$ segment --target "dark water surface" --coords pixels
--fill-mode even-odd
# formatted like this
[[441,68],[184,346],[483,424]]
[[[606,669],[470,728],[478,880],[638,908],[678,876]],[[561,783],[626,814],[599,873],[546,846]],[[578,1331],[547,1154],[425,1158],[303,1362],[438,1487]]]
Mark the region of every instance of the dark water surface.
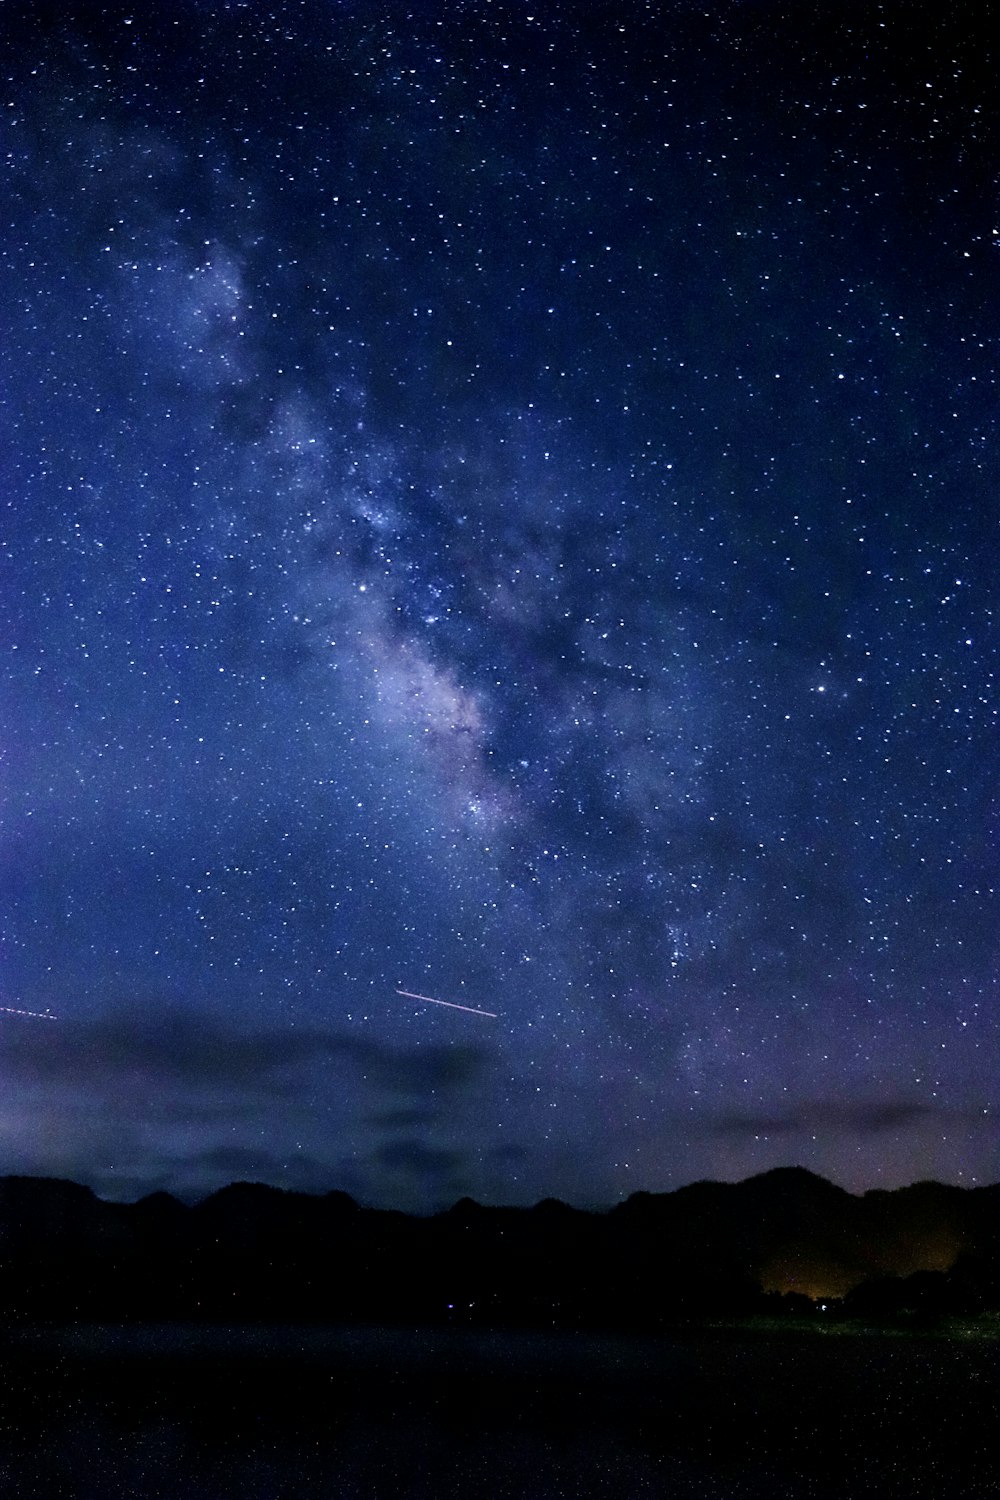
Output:
[[1,1334],[0,1496],[77,1499],[283,1500],[302,1497],[384,1500],[469,1496],[552,1497],[734,1497],[867,1496],[1000,1498],[1000,1347],[996,1343],[869,1337],[694,1337],[667,1340],[453,1330],[141,1327],[82,1327]]

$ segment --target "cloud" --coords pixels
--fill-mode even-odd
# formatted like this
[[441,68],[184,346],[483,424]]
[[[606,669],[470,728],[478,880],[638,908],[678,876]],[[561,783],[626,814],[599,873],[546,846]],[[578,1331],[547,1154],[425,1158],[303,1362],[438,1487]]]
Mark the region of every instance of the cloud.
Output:
[[371,1124],[377,1128],[390,1129],[405,1129],[416,1126],[432,1124],[440,1115],[440,1110],[405,1106],[375,1111],[369,1118]]
[[37,1027],[5,1028],[0,1037],[0,1063],[7,1072],[24,1081],[80,1089],[143,1081],[195,1090],[208,1086],[283,1092],[283,1076],[289,1068],[331,1053],[336,1039],[321,1033],[288,1029],[242,1033],[222,1027],[211,1020],[183,1010],[137,1017],[121,1011],[84,1021],[62,1020],[42,1035]]
[[942,1107],[931,1107],[913,1100],[855,1102],[823,1101],[805,1102],[781,1112],[755,1114],[744,1111],[725,1112],[713,1117],[708,1132],[719,1136],[745,1139],[803,1134],[840,1134],[877,1135],[891,1131],[897,1131],[958,1115],[964,1117],[972,1112],[952,1111]]
[[365,1165],[369,1189],[377,1184],[381,1197],[417,1212],[435,1211],[447,1206],[469,1191],[476,1181],[475,1160],[467,1150],[429,1142],[416,1134],[394,1138],[381,1144],[371,1153]]
[[217,1182],[220,1177],[227,1180],[280,1181],[286,1186],[290,1175],[295,1182],[312,1183],[322,1179],[322,1174],[329,1171],[329,1166],[311,1155],[296,1153],[291,1154],[272,1151],[266,1147],[238,1146],[221,1145],[196,1155],[184,1164],[185,1176],[194,1182],[202,1178],[211,1183]]
[[379,1147],[373,1154],[373,1159],[380,1165],[391,1169],[424,1174],[452,1173],[458,1170],[464,1161],[464,1154],[458,1151],[430,1145],[416,1137],[407,1137],[390,1141]]
[[397,1200],[396,1184],[415,1209],[460,1193],[465,1183],[451,1180],[462,1158],[420,1138],[443,1112],[461,1118],[488,1065],[489,1052],[476,1046],[435,1044],[400,1047],[369,1037],[314,1027],[270,1027],[245,1031],[186,1009],[143,1014],[121,1009],[84,1021],[37,1022],[0,1027],[0,1148],[7,1171],[61,1175],[85,1182],[105,1196],[129,1199],[161,1187],[187,1197],[202,1196],[236,1177],[315,1191],[344,1186],[366,1198]]
[[194,1203],[233,1181],[261,1183],[316,1194],[342,1184],[335,1163],[303,1151],[273,1149],[263,1142],[253,1145],[223,1144],[178,1158],[168,1150],[149,1150],[125,1164],[106,1159],[65,1173],[89,1186],[101,1197],[130,1202],[161,1189]]
[[489,1148],[485,1155],[487,1160],[501,1165],[523,1161],[530,1157],[531,1153],[528,1147],[516,1144],[504,1144]]
[[386,1090],[398,1093],[419,1095],[429,1091],[457,1092],[477,1081],[484,1069],[488,1052],[483,1048],[464,1044],[454,1046],[436,1045],[405,1051],[380,1047],[371,1064],[375,1081]]
[[[898,1102],[862,1104],[847,1108],[839,1107],[840,1112],[848,1114],[853,1128],[864,1133],[878,1133],[889,1130],[900,1129],[934,1120],[938,1120],[953,1111],[912,1102],[900,1101]],[[959,1110],[959,1114],[967,1113]]]
[[77,1089],[144,1083],[198,1092],[207,1088],[285,1096],[305,1069],[339,1059],[352,1063],[363,1080],[388,1093],[409,1096],[462,1089],[478,1077],[487,1058],[484,1049],[466,1044],[397,1048],[375,1040],[309,1027],[289,1027],[242,1032],[190,1011],[176,1010],[160,1015],[136,1017],[120,1011],[86,1021],[4,1028],[0,1035],[0,1068],[20,1081]]
[[712,1133],[722,1136],[751,1137],[792,1134],[803,1127],[797,1122],[787,1117],[756,1115],[748,1113],[728,1113],[714,1118],[709,1128]]

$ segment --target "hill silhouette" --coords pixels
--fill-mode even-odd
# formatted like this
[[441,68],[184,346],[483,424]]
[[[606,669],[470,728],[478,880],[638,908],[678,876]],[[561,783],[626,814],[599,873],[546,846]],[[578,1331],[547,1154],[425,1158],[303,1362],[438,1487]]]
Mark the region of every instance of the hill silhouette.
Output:
[[0,1178],[0,1319],[406,1322],[651,1329],[717,1317],[813,1306],[818,1300],[840,1299],[845,1310],[865,1318],[1000,1309],[1000,1186],[965,1189],[931,1182],[855,1196],[816,1175],[796,1167],[777,1169],[735,1184],[702,1181],[668,1193],[638,1192],[606,1213],[588,1212],[549,1198],[530,1208],[488,1207],[466,1198],[428,1219],[360,1205],[344,1192],[311,1195],[253,1183],[234,1183],[189,1206],[161,1191],[132,1204],[108,1203],[73,1181],[15,1176]]

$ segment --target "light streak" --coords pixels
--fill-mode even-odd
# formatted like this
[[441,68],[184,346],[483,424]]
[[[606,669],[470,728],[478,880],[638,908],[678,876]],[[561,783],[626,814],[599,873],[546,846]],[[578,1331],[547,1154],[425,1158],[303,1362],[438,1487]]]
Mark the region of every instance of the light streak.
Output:
[[497,1013],[489,1012],[481,1009],[446,1001],[431,998],[401,989],[397,989],[394,993],[426,1003],[430,1003],[447,1007],[490,1018],[498,1018]]
[[11,1014],[39,1019],[58,1020],[59,1018],[48,1012],[42,1013],[34,1012],[29,1010],[0,1006],[0,1013]]

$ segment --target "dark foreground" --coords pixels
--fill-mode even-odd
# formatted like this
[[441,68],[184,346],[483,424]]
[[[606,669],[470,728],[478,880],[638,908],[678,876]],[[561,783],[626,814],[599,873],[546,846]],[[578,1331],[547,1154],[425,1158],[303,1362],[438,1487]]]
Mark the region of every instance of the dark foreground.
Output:
[[669,1340],[438,1330],[211,1329],[161,1326],[126,1329],[85,1327],[0,1334],[4,1389],[0,1413],[0,1494],[13,1500],[119,1500],[223,1500],[290,1500],[294,1497],[379,1500],[455,1497],[667,1497],[671,1500],[818,1496],[1000,1497],[1000,1439],[996,1436],[1000,1344],[932,1339],[702,1336]]

